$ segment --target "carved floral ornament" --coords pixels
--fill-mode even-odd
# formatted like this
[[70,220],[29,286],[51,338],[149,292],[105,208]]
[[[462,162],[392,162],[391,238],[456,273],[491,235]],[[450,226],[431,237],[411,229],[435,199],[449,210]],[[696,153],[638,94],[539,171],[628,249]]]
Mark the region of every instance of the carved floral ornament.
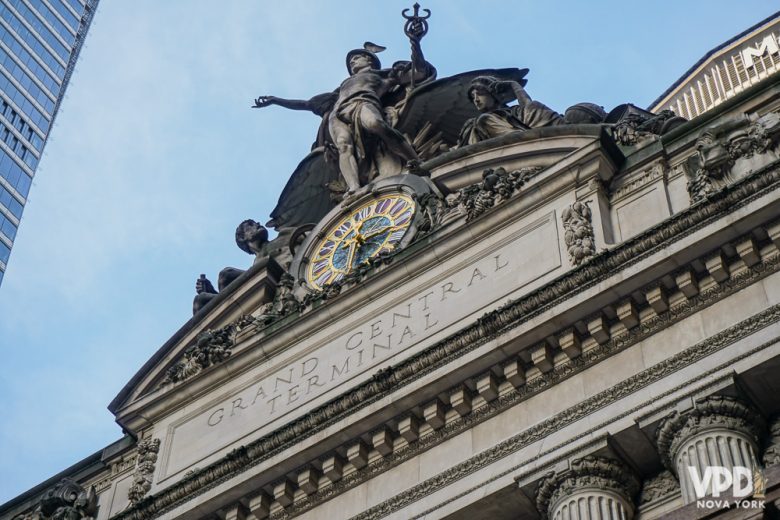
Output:
[[137,447],[137,451],[138,455],[136,465],[136,470],[133,479],[133,483],[128,492],[128,497],[131,503],[134,504],[141,500],[149,491],[152,486],[153,475],[160,447],[160,439],[147,438],[138,442]]

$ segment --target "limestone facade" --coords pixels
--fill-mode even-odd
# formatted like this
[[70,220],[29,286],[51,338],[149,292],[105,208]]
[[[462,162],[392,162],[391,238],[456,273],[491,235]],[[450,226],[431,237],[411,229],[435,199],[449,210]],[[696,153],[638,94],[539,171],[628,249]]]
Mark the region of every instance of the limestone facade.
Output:
[[[780,500],[780,379],[780,79],[765,81],[663,136],[646,136],[634,145],[617,144],[610,124],[555,126],[516,132],[444,153],[423,164],[447,200],[426,205],[413,240],[396,254],[372,263],[341,287],[302,300],[294,295],[283,268],[272,259],[254,264],[171,337],[110,405],[128,436],[1,508],[2,518],[87,518],[129,520],[157,518],[288,519],[535,519],[773,518]],[[720,494],[730,503],[701,504],[690,467],[745,468],[760,475],[749,498],[756,507],[736,508],[734,490]],[[279,304],[276,318],[259,320],[258,308],[267,303]]]

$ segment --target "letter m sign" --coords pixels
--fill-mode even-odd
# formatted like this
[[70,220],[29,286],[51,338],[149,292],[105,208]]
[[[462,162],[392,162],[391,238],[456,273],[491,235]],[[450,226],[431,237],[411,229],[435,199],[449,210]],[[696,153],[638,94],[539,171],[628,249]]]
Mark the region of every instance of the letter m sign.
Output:
[[769,34],[759,43],[754,47],[747,47],[741,51],[744,67],[746,68],[754,66],[754,58],[763,56],[766,53],[773,54],[780,51],[777,40],[773,34]]

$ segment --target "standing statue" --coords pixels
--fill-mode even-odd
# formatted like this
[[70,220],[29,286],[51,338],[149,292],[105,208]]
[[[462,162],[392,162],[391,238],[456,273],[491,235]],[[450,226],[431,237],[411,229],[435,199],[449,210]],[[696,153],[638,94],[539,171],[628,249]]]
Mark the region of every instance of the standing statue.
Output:
[[383,51],[384,47],[366,41],[362,49],[354,49],[346,55],[346,65],[350,75],[334,92],[319,95],[307,100],[292,100],[269,96],[261,96],[256,99],[254,107],[259,108],[276,105],[295,110],[307,110],[324,117],[315,147],[320,143],[335,147],[339,172],[346,186],[346,195],[350,195],[380,175],[392,175],[399,172],[400,168],[385,166],[388,159],[413,171],[419,166],[418,154],[405,137],[387,121],[384,110],[402,100],[407,89],[435,77],[435,70],[424,58],[420,44],[421,39],[427,31],[426,17],[418,16],[419,5],[415,5],[415,14],[407,17],[405,31],[410,40],[412,48],[411,61],[396,62],[390,69],[382,69],[377,53]]
[[[462,146],[472,144],[517,130],[526,130],[538,127],[565,124],[564,118],[559,114],[540,102],[532,100],[521,84],[513,80],[504,81],[492,76],[481,76],[473,79],[468,92],[469,97],[480,112],[478,116],[467,121],[461,131],[458,146]],[[516,98],[519,104],[509,107],[506,103]]]

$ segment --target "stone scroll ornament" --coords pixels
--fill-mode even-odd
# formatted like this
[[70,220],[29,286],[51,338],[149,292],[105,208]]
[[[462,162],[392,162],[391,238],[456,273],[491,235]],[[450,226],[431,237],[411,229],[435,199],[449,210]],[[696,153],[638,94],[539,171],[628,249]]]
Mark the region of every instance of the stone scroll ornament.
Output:
[[596,254],[594,233],[592,225],[592,213],[587,202],[579,202],[579,200],[564,210],[562,216],[563,225],[565,233],[564,238],[570,261],[575,266],[579,266],[582,262]]
[[160,439],[152,439],[150,438],[139,441],[137,447],[138,456],[136,464],[136,468],[132,484],[128,492],[128,498],[132,504],[139,502],[150,490],[152,486],[152,480],[160,446]]

